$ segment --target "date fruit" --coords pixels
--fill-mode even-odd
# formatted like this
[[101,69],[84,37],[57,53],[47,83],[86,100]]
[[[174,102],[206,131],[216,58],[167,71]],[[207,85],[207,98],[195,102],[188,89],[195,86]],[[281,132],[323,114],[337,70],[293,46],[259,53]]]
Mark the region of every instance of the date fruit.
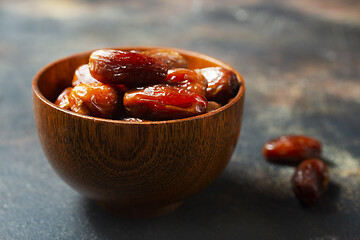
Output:
[[317,202],[327,189],[329,181],[329,175],[328,170],[326,164],[322,160],[313,158],[312,159],[308,159],[302,162],[297,168],[292,178],[292,188],[295,195],[299,200],[309,205],[313,205]]
[[90,73],[94,78],[103,83],[118,84],[123,84],[130,87],[137,86],[143,86],[161,83],[165,80],[167,74],[168,68],[166,64],[159,60],[142,54],[128,51],[114,50],[97,50],[92,53],[89,59],[89,67]]
[[222,104],[227,104],[228,100],[232,98],[237,94],[240,84],[235,73],[227,69],[220,67],[209,67],[207,68],[199,69],[195,70],[200,73],[207,79],[208,85],[206,91],[206,98],[210,101],[215,101]]
[[82,65],[76,69],[74,74],[72,82],[72,86],[74,87],[80,84],[81,83],[90,83],[99,82],[94,78],[92,77],[90,73],[88,64],[83,64],[85,65]]
[[161,85],[156,85],[129,91],[124,94],[124,105],[126,109],[131,117],[152,120],[165,120],[189,117],[205,113],[207,105],[207,101],[205,97],[197,93],[182,88],[160,84]]
[[184,57],[180,54],[178,52],[164,49],[150,49],[152,50],[147,50],[143,52],[144,55],[155,58],[161,61],[167,65],[168,69],[181,68],[187,68],[188,66],[187,62]]
[[109,118],[113,118],[121,114],[125,110],[122,106],[122,98],[123,94],[118,86],[114,85],[110,85],[101,83],[89,83],[87,84],[80,84],[73,88],[70,93],[69,98],[69,104],[72,111],[85,115],[88,115],[96,117]]
[[192,91],[196,92],[204,96],[206,95],[207,82],[203,75],[189,69],[179,68],[175,68],[177,69],[172,69],[168,71],[168,74],[165,80],[166,83],[172,86],[176,86]]
[[69,110],[70,110],[69,99],[69,95],[72,89],[72,87],[67,87],[69,88],[64,89],[62,93],[60,94],[55,102],[56,105],[64,109]]
[[262,151],[263,155],[267,161],[280,164],[297,164],[304,160],[308,158],[321,158],[321,144],[318,140],[306,136],[296,135],[289,135],[287,136],[282,136],[278,138],[268,141],[263,147]]

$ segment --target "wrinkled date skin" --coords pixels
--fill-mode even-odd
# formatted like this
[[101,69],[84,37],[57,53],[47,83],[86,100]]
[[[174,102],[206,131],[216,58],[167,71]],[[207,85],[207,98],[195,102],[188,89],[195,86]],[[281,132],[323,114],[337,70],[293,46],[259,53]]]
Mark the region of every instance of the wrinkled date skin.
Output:
[[165,80],[166,83],[172,86],[177,86],[186,89],[190,91],[196,92],[204,96],[206,95],[207,82],[203,75],[199,73],[189,69],[179,68],[176,69],[168,70],[168,74]]
[[187,68],[188,66],[187,62],[183,56],[177,52],[164,49],[153,49],[151,50],[147,50],[143,52],[144,55],[155,58],[161,61],[167,65],[168,69],[181,68]]
[[127,51],[113,50],[97,50],[92,53],[89,59],[89,67],[90,73],[94,78],[103,83],[116,84],[123,84],[130,87],[137,86],[143,86],[161,83],[165,80],[167,74],[168,68],[166,64],[159,60],[139,53]]
[[297,168],[292,178],[292,188],[295,195],[298,199],[304,203],[309,205],[313,205],[318,202],[320,198],[325,192],[328,186],[329,179],[329,175],[328,170],[326,164],[322,160],[318,159],[307,159],[300,164]]
[[98,82],[96,79],[92,77],[90,73],[88,64],[84,64],[77,68],[75,71],[72,82],[72,86],[74,87],[82,83],[91,83]]
[[236,74],[229,70],[221,67],[207,67],[209,68],[197,69],[196,71],[202,74],[206,78],[208,85],[206,91],[206,98],[210,101],[215,101],[224,105],[232,98],[237,94],[240,84],[237,78]]
[[152,120],[165,120],[189,117],[205,113],[207,105],[207,100],[201,95],[195,92],[192,92],[182,88],[170,86],[163,84],[159,85],[156,85],[126,92],[124,96],[124,105],[130,116],[137,118]]
[[290,136],[284,136],[268,141],[263,147],[262,152],[267,161],[280,164],[288,164],[290,165],[297,164],[304,160],[308,158],[321,158],[321,143],[316,139],[305,136],[288,135]]
[[67,87],[69,88],[64,89],[62,93],[60,94],[55,102],[56,105],[64,109],[69,110],[70,110],[69,99],[69,94],[71,93],[72,89],[72,87]]
[[114,118],[121,115],[124,112],[124,108],[122,106],[122,95],[123,97],[122,89],[115,85],[111,85],[100,83],[91,83],[87,84],[80,84],[73,88],[70,93],[69,98],[69,104],[72,111],[85,115],[88,115],[96,117],[109,118]]

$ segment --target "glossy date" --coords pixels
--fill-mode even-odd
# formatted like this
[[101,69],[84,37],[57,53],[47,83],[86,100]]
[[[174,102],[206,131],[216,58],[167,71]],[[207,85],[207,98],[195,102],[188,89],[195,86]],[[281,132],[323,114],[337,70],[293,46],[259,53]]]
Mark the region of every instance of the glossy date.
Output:
[[144,86],[154,84],[163,83],[167,74],[168,68],[166,64],[159,60],[139,53],[127,51],[115,50],[97,50],[92,53],[89,59],[89,67],[90,73],[94,78],[103,83],[118,84],[123,84],[132,87]]
[[72,111],[85,115],[88,115],[96,117],[109,118],[113,118],[122,114],[125,108],[121,107],[123,93],[121,89],[115,85],[111,85],[100,83],[89,83],[87,84],[80,84],[72,89],[69,95],[69,104]]
[[292,188],[295,195],[298,199],[304,203],[309,205],[313,205],[318,202],[320,198],[325,192],[328,186],[329,180],[329,175],[328,170],[326,165],[321,159],[308,159],[302,162],[297,168],[292,178]]
[[67,87],[69,88],[64,89],[62,93],[60,94],[55,102],[56,105],[64,109],[69,110],[70,110],[69,97],[70,92],[71,94],[72,87]]
[[237,94],[240,84],[235,73],[227,69],[220,67],[207,67],[209,68],[198,69],[196,70],[204,76],[207,81],[206,98],[210,101],[215,101],[222,104],[225,104],[232,98]]
[[267,161],[280,164],[297,164],[304,160],[308,158],[321,158],[321,143],[317,140],[313,138],[305,136],[299,135],[289,135],[287,136],[282,136],[278,138],[268,141],[263,147],[262,153]]
[[204,96],[206,95],[207,82],[203,75],[198,73],[198,72],[188,69],[180,68],[175,68],[177,69],[172,69],[168,71],[168,74],[165,80],[166,83],[172,86],[177,86],[186,89],[190,91],[196,92]]
[[150,49],[152,50],[147,50],[142,53],[147,56],[152,57],[161,61],[167,65],[168,69],[181,68],[187,68],[188,66],[187,62],[183,56],[177,52],[164,49]]
[[72,86],[74,87],[82,83],[84,84],[98,82],[95,78],[92,77],[90,73],[88,64],[84,64],[77,68],[75,71],[72,82]]
[[199,94],[182,88],[165,85],[155,85],[126,92],[124,96],[124,105],[128,113],[131,117],[152,120],[165,120],[189,117],[205,113],[207,105],[207,101],[206,98]]

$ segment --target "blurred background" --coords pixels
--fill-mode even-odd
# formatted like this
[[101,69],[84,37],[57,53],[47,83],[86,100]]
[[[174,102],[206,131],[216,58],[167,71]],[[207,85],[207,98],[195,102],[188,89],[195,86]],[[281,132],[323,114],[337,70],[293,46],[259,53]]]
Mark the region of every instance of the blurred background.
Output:
[[[239,239],[354,239],[360,235],[360,0],[242,0],[185,0],[177,1],[155,0],[149,1],[113,0],[0,0],[0,239]],[[47,162],[38,141],[32,113],[31,92],[31,81],[36,72],[51,61],[79,52],[106,47],[128,45],[166,46],[196,51],[213,56],[231,65],[243,75],[247,88],[243,127],[236,151],[226,171],[213,185],[185,202],[183,206],[169,215],[149,220],[125,220],[108,214],[75,192],[58,178]],[[292,195],[290,183],[293,168],[276,166],[265,162],[261,155],[261,147],[267,140],[284,134],[304,134],[318,138],[324,144],[324,155],[330,167],[331,181],[329,190],[320,204],[311,208],[303,208]]]

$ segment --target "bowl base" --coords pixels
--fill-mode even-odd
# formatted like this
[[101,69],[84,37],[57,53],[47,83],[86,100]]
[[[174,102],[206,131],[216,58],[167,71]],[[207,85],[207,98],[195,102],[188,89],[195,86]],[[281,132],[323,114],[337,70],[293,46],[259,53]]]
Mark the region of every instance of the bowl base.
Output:
[[181,201],[166,205],[154,207],[155,206],[135,206],[137,207],[118,205],[120,204],[98,201],[95,202],[99,206],[112,214],[128,218],[148,218],[155,217],[167,214],[173,211],[179,207],[183,204],[183,201]]

